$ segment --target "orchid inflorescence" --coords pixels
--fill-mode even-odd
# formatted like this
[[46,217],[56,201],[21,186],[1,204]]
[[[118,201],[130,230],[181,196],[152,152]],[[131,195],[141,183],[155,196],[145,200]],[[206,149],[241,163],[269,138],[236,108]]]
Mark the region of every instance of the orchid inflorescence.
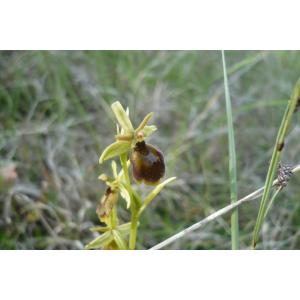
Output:
[[[147,114],[143,120],[135,130],[129,117],[129,109],[125,111],[120,102],[115,102],[111,106],[113,112],[117,120],[117,132],[115,136],[115,142],[105,148],[100,157],[99,162],[101,164],[110,159],[116,157],[120,158],[121,169],[118,173],[116,161],[112,160],[111,166],[112,170],[112,178],[103,173],[99,177],[100,180],[104,181],[107,187],[105,192],[101,199],[96,212],[101,222],[107,225],[103,227],[99,226],[91,228],[92,231],[103,233],[88,244],[85,249],[136,249],[137,230],[140,216],[157,195],[167,184],[176,178],[172,177],[162,182],[165,172],[164,158],[162,152],[144,140],[157,130],[156,126],[148,124],[154,113]],[[119,196],[126,201],[127,209],[130,209],[131,215],[130,222],[119,225],[117,210]],[[143,183],[147,185],[155,186],[147,196],[143,197],[140,194],[132,185],[129,172],[130,166],[132,169],[132,176],[138,184]]]

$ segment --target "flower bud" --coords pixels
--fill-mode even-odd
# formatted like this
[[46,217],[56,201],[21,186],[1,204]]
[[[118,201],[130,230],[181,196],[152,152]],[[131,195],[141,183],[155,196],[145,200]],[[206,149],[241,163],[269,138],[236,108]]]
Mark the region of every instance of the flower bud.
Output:
[[143,182],[148,185],[155,185],[159,183],[160,179],[164,176],[165,172],[165,167],[163,155],[160,151],[151,145],[145,143],[145,141],[137,142],[132,153],[131,154],[130,159],[133,169],[133,175],[137,182]]

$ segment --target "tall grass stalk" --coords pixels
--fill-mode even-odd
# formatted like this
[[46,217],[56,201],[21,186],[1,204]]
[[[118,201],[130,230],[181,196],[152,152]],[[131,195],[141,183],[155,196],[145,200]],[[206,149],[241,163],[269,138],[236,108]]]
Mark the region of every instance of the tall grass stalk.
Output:
[[[233,123],[231,102],[229,88],[227,74],[226,64],[224,51],[222,50],[223,73],[224,77],[225,96],[226,104],[227,125],[228,129],[228,139],[229,161],[229,166],[230,188],[230,193],[231,203],[235,203],[237,200],[237,176],[236,159],[235,144]],[[238,211],[236,208],[231,215],[231,239],[232,249],[235,250],[239,249],[239,228],[238,215]]]
[[265,218],[267,214],[268,206],[270,202],[270,195],[272,184],[275,174],[277,171],[281,153],[284,147],[284,141],[286,136],[294,113],[298,102],[300,98],[300,77],[294,88],[291,98],[288,103],[279,129],[274,147],[272,156],[267,175],[265,183],[265,187],[260,206],[253,234],[252,247],[255,248],[258,241],[260,232]]

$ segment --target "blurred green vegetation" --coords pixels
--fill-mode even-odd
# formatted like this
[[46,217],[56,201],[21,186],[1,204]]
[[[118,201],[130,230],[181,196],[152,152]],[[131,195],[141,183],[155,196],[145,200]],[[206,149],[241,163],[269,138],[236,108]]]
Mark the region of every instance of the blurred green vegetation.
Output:
[[[98,159],[103,148],[112,142],[115,131],[115,123],[109,105],[116,100],[129,107],[131,118],[137,124],[150,110],[155,112],[154,123],[159,129],[149,141],[163,151],[165,156],[168,176],[177,176],[178,180],[162,192],[144,215],[139,228],[138,249],[146,249],[230,203],[226,118],[221,55],[219,51],[0,51],[0,168],[9,163],[15,163],[18,179],[8,183],[0,182],[0,249],[81,249],[96,234],[89,231],[89,227],[99,224],[95,211],[105,186],[96,178],[104,171],[110,172],[109,164],[99,167]],[[233,108],[238,166],[238,195],[241,197],[263,185],[273,145],[285,106],[294,85],[300,74],[300,51],[226,51],[230,90]],[[279,196],[263,228],[263,241],[260,246],[265,249],[300,249],[300,191],[299,187],[300,179],[296,174],[285,190]],[[172,245],[170,249],[230,249],[230,216],[228,215]],[[249,248],[258,209],[258,202],[242,205],[240,212],[240,248]],[[299,113],[295,118],[283,152],[283,162],[293,165],[299,163]],[[125,223],[128,219],[128,214],[122,200],[119,214]],[[141,185],[140,190],[148,190]]]

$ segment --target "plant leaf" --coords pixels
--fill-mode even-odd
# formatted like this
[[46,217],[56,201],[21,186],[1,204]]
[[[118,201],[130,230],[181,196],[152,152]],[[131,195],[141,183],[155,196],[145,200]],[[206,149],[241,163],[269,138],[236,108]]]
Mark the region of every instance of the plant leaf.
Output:
[[130,120],[127,113],[126,112],[119,101],[112,103],[111,107],[115,115],[115,116],[125,133],[133,133],[134,129]]
[[[237,202],[237,176],[236,155],[235,146],[234,129],[232,111],[232,106],[230,96],[229,86],[228,82],[227,73],[226,63],[224,50],[222,50],[223,73],[224,77],[225,98],[226,104],[227,127],[228,129],[228,142],[229,164],[230,190],[230,195],[231,203]],[[235,250],[239,249],[239,228],[238,213],[238,209],[236,209],[232,212],[231,219],[231,233],[232,249]]]
[[118,156],[129,151],[131,147],[131,143],[130,142],[118,141],[108,146],[103,152],[100,157],[99,162],[101,164],[106,160],[107,160],[115,156]]
[[106,247],[107,245],[113,241],[114,237],[111,231],[108,231],[96,238],[84,247],[86,248],[84,249],[97,249]]
[[123,235],[121,236],[125,236],[129,235],[131,226],[131,222],[127,222],[129,223],[125,223],[121,225],[120,225],[117,227],[118,231]]
[[114,230],[112,231],[114,238],[114,239],[120,250],[124,250],[128,249],[127,244],[126,246],[126,241],[124,240],[122,236],[118,231],[119,230]]
[[98,232],[103,233],[108,231],[112,228],[106,226],[106,227],[99,226],[95,226],[88,229],[92,232]]
[[144,210],[158,194],[164,187],[166,185],[172,181],[176,179],[176,177],[172,177],[168,179],[167,179],[163,182],[158,185],[148,194],[143,203],[140,209],[139,215],[140,214],[144,211]]

